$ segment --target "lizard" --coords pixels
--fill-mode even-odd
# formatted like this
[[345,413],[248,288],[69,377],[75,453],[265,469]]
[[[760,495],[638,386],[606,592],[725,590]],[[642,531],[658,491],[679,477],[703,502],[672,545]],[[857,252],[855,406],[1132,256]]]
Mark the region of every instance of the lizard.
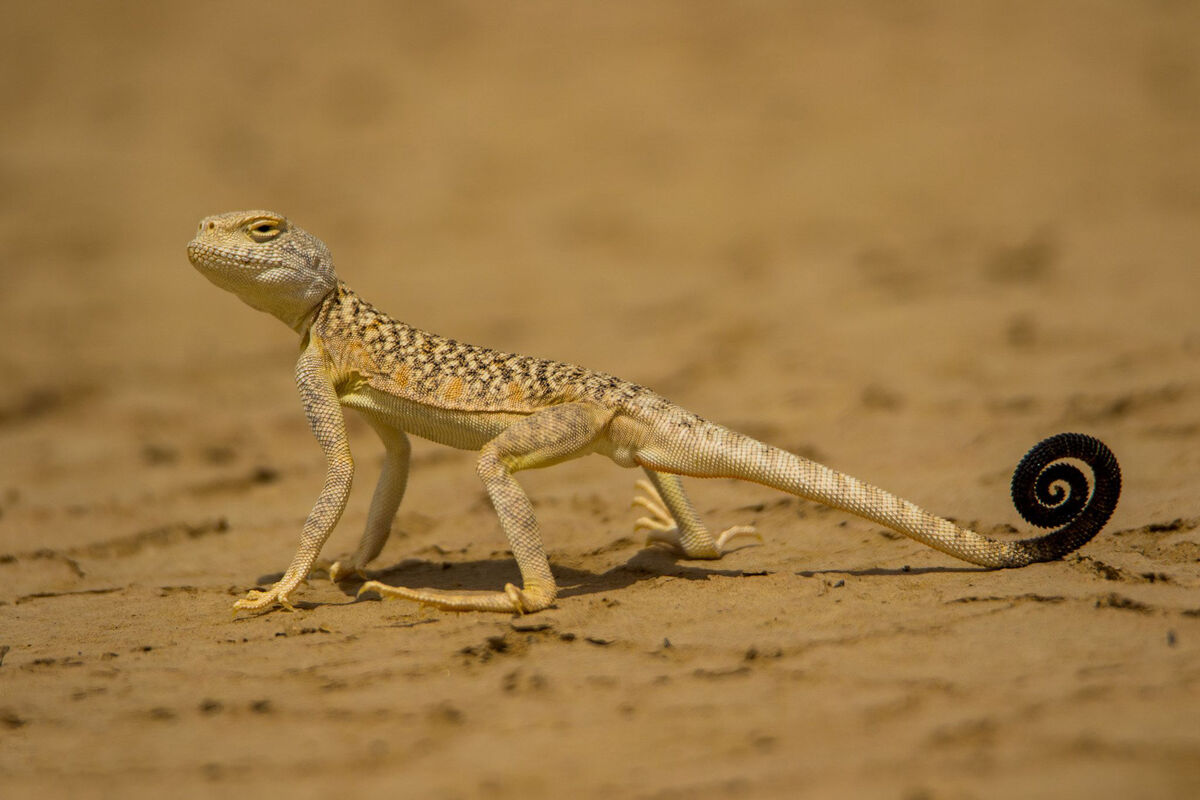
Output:
[[[450,611],[536,612],[554,604],[558,590],[530,500],[513,475],[522,470],[546,467],[590,454],[604,455],[622,467],[640,467],[647,477],[635,502],[650,513],[634,525],[649,532],[647,546],[665,547],[687,559],[719,559],[738,541],[759,536],[752,526],[738,525],[715,535],[706,528],[685,493],[680,476],[751,481],[863,517],[969,563],[990,568],[1016,567],[1060,558],[1090,541],[1110,518],[1120,495],[1121,475],[1115,456],[1100,440],[1084,434],[1065,433],[1043,440],[1026,454],[1013,475],[1012,495],[1019,512],[1032,525],[1056,530],[1019,540],[996,539],[971,531],[861,480],[699,417],[640,385],[575,365],[466,344],[413,327],[382,313],[338,278],[329,247],[279,213],[255,209],[205,217],[187,248],[189,260],[208,280],[287,324],[301,338],[295,378],[307,420],[326,460],[325,482],[302,530],[299,548],[283,576],[269,588],[251,590],[234,604],[234,613],[293,606],[292,595],[308,576],[347,503],[354,472],[343,408],[358,411],[382,441],[386,452],[361,538],[352,556],[327,568],[332,581],[362,577],[360,594],[371,591]],[[521,586],[508,582],[502,590],[479,592],[393,586],[369,579],[363,570],[382,551],[406,488],[412,435],[477,453],[477,474],[493,505],[520,572]],[[1077,463],[1091,471],[1090,482]]]

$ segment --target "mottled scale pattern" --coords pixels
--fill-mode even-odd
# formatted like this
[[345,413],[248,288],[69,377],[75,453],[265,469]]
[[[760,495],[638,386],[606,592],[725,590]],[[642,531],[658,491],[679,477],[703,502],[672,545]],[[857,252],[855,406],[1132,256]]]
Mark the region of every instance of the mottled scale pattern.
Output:
[[637,398],[650,405],[661,399],[641,386],[607,374],[556,361],[498,351],[434,334],[395,320],[362,299],[342,282],[324,303],[313,325],[313,332],[330,351],[331,360],[345,373],[360,375],[377,388],[418,401],[434,400],[444,408],[525,413],[566,402],[589,401],[609,407],[625,407]]

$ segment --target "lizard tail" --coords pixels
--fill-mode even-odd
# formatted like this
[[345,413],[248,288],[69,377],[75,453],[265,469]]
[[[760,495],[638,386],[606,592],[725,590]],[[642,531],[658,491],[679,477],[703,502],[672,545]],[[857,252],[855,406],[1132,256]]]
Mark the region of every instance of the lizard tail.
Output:
[[[715,424],[706,423],[689,438],[688,447],[665,449],[654,445],[670,440],[666,436],[639,450],[638,462],[650,469],[699,477],[729,477],[754,482],[849,512],[882,525],[967,562],[991,568],[1014,567],[1061,558],[1091,540],[1107,522],[1117,505],[1121,486],[1120,468],[1114,455],[1104,443],[1086,434],[1064,433],[1042,440],[1025,455],[1012,476],[1012,499],[1022,517],[1037,528],[1056,528],[1048,533],[1016,541],[1000,541],[960,527],[886,491],[802,457],[765,444]],[[1081,469],[1069,460],[1085,463],[1091,474],[1091,485]]]

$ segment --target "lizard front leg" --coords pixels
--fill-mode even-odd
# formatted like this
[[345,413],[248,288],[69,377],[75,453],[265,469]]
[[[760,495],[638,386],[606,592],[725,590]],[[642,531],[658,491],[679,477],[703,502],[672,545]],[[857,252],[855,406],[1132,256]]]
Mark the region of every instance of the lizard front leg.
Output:
[[470,593],[388,586],[377,581],[366,582],[359,592],[375,591],[386,597],[400,597],[444,610],[461,611],[469,610],[528,613],[543,609],[553,604],[557,590],[530,501],[512,474],[520,470],[548,466],[587,454],[613,414],[588,403],[571,403],[540,410],[516,422],[482,448],[477,466],[479,476],[494,506],[521,573],[523,587],[508,584],[499,592]]
[[345,427],[344,417],[335,389],[324,367],[323,359],[315,347],[310,345],[301,355],[296,367],[296,381],[309,424],[326,458],[327,467],[324,485],[318,498],[303,527],[299,549],[282,578],[267,591],[253,590],[234,604],[235,613],[240,610],[260,610],[275,604],[291,609],[290,595],[309,573],[322,547],[344,510],[350,491],[354,468]]
[[336,583],[355,575],[362,576],[362,569],[379,555],[390,534],[392,523],[405,492],[409,471],[411,445],[405,432],[373,417],[365,416],[386,447],[384,463],[371,503],[365,529],[353,557],[346,562],[338,561],[329,567],[329,577]]
[[719,559],[726,551],[726,544],[739,537],[749,537],[761,542],[761,537],[752,525],[733,526],[715,537],[710,533],[696,513],[684,490],[679,476],[645,468],[649,481],[638,481],[638,487],[646,493],[635,498],[634,505],[644,507],[653,516],[639,518],[635,523],[635,530],[648,529],[647,544],[661,546],[693,559]]

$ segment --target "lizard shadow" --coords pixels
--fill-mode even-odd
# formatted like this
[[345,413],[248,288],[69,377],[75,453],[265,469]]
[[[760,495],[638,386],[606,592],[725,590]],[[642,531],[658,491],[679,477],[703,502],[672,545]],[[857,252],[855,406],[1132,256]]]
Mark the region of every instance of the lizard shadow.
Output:
[[884,568],[880,567],[857,569],[835,569],[799,570],[794,574],[804,577],[814,577],[820,575],[846,575],[858,577],[886,576],[897,577],[905,575],[947,574],[958,573],[980,573],[996,571],[985,567],[971,566],[930,566],[926,567],[914,567]]
[[[639,551],[626,561],[601,573],[553,563],[551,567],[559,586],[558,599],[601,594],[629,587],[641,581],[667,577],[703,582],[712,577],[750,577],[766,573],[736,569],[716,569],[693,565],[664,550],[649,548]],[[366,571],[367,578],[391,585],[452,591],[476,592],[501,590],[506,583],[520,584],[520,575],[515,563],[509,556],[465,561],[434,561],[410,557],[389,566]],[[928,566],[930,567],[797,570],[795,574],[806,578],[824,575],[843,575],[859,577],[966,573],[991,571],[980,567]],[[363,581],[352,577],[337,586],[353,602]],[[259,586],[269,585],[282,578],[282,573],[261,576]],[[294,601],[298,608],[315,608],[326,603],[307,601]]]
[[[559,587],[558,598],[594,595],[629,587],[641,581],[664,577],[703,581],[715,576],[738,577],[746,575],[742,569],[714,569],[678,563],[675,556],[663,551],[645,548],[624,562],[601,573],[553,563],[551,568]],[[520,584],[520,575],[512,558],[498,558],[448,562],[409,558],[380,569],[366,571],[368,579],[399,586],[470,592],[501,590],[506,583]],[[349,597],[354,597],[363,583],[351,578],[338,587]]]

